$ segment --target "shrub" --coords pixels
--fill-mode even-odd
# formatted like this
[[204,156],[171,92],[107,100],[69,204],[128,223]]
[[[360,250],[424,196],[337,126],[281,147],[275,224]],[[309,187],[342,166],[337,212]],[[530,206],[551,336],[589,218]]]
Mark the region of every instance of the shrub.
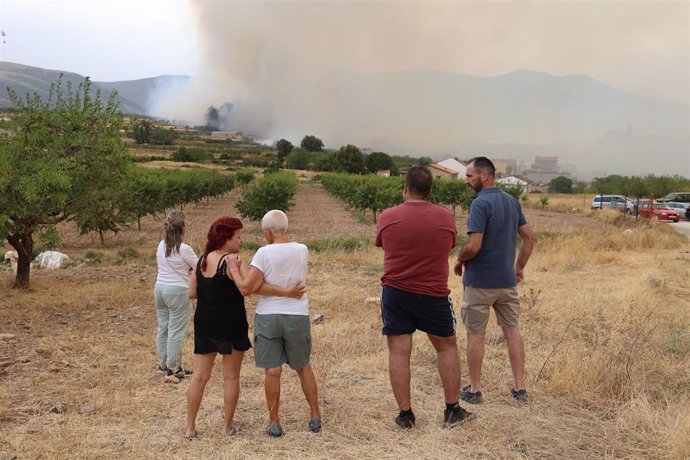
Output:
[[120,264],[126,264],[132,260],[138,259],[140,255],[138,251],[134,248],[127,246],[117,252],[118,260],[116,261]]
[[238,202],[236,206],[242,217],[257,221],[261,219],[266,212],[273,209],[278,209],[286,212],[290,206],[290,201],[297,186],[297,179],[294,173],[286,172],[279,172],[264,177],[256,181],[252,189]]
[[183,146],[179,148],[174,152],[172,156],[172,160],[182,162],[200,162],[207,161],[211,159],[211,155],[206,151],[200,148],[188,148]]
[[102,263],[104,259],[104,253],[101,251],[89,249],[84,252],[82,259],[86,264],[90,265],[94,265]]

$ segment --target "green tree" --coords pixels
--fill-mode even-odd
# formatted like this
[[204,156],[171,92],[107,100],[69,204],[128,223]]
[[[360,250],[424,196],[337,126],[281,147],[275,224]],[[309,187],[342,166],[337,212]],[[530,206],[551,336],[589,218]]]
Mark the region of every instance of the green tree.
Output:
[[305,170],[309,168],[311,156],[310,152],[300,149],[295,149],[287,156],[286,161],[288,167],[294,169]]
[[568,194],[573,193],[573,182],[570,178],[563,176],[559,176],[551,180],[549,184],[549,192],[556,193],[563,193]]
[[276,148],[278,152],[278,162],[280,167],[283,167],[284,162],[286,158],[292,151],[294,147],[292,143],[285,139],[280,139],[276,144]]
[[349,144],[341,147],[335,155],[335,160],[338,170],[352,174],[361,174],[365,172],[365,162],[364,155],[356,145]]
[[150,143],[160,145],[173,145],[174,141],[178,136],[176,132],[172,129],[165,129],[161,127],[155,127],[151,130],[150,137]]
[[290,201],[297,186],[297,178],[292,172],[279,172],[264,177],[256,181],[252,189],[247,193],[243,197],[236,206],[241,216],[256,221],[260,220],[266,212],[273,209],[277,209],[287,212],[290,206]]
[[93,97],[89,78],[75,90],[69,82],[64,89],[61,76],[50,88],[48,99],[44,101],[38,94],[21,99],[10,90],[9,95],[18,112],[10,138],[0,149],[0,232],[6,236],[9,243],[18,252],[18,268],[14,287],[25,288],[29,286],[29,269],[34,244],[33,237],[36,232],[43,232],[68,219],[79,219],[84,211],[98,198],[97,194],[122,181],[131,162],[119,136],[123,120],[116,101],[116,94],[112,94],[106,104],[102,103],[99,90]]
[[149,143],[151,142],[152,126],[151,122],[146,119],[139,119],[141,118],[133,120],[129,128],[130,134],[137,144]]
[[420,157],[417,161],[417,165],[424,166],[431,164],[434,161],[429,157]]
[[589,184],[587,182],[583,181],[578,181],[574,182],[573,187],[572,189],[573,193],[583,194],[587,192],[589,188]]
[[371,173],[375,173],[379,170],[390,170],[392,175],[397,175],[397,168],[392,159],[389,155],[383,152],[373,152],[365,157],[365,165],[367,170]]
[[520,199],[520,197],[523,193],[523,189],[524,188],[519,185],[515,184],[498,184],[498,187],[515,198],[516,199]]
[[253,181],[257,170],[250,168],[241,168],[236,173],[236,180],[238,184],[243,185],[247,185]]
[[312,135],[307,135],[301,140],[300,147],[305,150],[313,152],[319,152],[323,150],[324,145],[322,140]]

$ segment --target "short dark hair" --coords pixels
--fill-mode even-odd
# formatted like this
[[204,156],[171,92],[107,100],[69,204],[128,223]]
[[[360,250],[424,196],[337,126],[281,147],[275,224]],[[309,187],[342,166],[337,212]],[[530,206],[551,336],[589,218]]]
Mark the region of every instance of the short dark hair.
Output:
[[433,177],[429,169],[423,166],[414,166],[408,170],[405,181],[408,191],[415,195],[425,198],[431,193]]
[[495,167],[491,160],[483,156],[473,158],[469,161],[468,165],[474,163],[475,169],[479,172],[488,172],[491,177],[495,176]]

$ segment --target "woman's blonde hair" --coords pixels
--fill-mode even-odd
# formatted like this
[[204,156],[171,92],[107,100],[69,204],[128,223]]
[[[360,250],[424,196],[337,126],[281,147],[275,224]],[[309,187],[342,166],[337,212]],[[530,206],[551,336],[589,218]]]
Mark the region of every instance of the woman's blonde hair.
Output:
[[171,211],[167,216],[164,222],[164,231],[165,253],[166,257],[170,257],[173,251],[179,253],[186,224],[186,219],[185,214],[181,211]]

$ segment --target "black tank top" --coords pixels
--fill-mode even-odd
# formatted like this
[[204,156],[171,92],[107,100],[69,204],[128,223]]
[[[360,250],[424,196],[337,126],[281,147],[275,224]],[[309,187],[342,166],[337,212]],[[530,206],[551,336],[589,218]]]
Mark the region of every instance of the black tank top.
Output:
[[215,274],[208,278],[203,275],[201,268],[202,258],[198,261],[196,269],[197,289],[197,306],[194,318],[195,336],[211,339],[238,340],[246,339],[248,335],[248,326],[243,296],[234,282],[226,276],[226,263],[221,257]]

